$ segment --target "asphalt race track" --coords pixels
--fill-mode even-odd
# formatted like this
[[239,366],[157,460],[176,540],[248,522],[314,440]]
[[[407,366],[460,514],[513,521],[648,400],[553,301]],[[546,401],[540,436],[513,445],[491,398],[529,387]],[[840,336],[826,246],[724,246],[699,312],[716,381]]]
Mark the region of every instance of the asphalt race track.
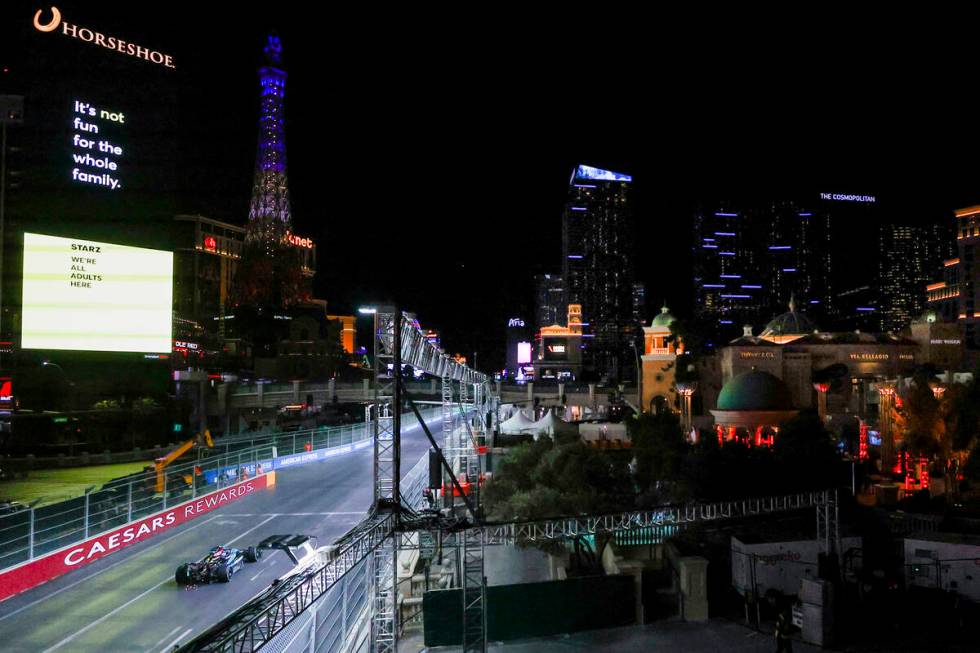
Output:
[[[178,563],[200,559],[211,547],[220,544],[244,548],[274,534],[299,533],[317,536],[321,545],[331,543],[363,518],[372,498],[372,447],[315,463],[278,471],[276,487],[247,497],[0,603],[0,650],[7,652],[169,651],[174,643],[185,643],[268,586],[272,580],[290,570],[291,564],[283,552],[267,551],[259,562],[247,565],[228,583],[185,588],[177,585],[173,576]],[[402,430],[402,471],[403,477],[428,450],[428,441],[414,416],[405,415]],[[440,422],[435,418],[429,423],[432,430]]]

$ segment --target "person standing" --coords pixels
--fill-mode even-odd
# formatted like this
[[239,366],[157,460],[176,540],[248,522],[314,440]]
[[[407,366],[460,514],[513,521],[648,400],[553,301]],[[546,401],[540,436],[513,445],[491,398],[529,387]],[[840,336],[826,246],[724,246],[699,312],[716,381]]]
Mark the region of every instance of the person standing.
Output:
[[777,618],[775,632],[775,637],[777,646],[776,653],[792,653],[792,640],[791,636],[792,624],[791,619],[786,611],[781,611]]

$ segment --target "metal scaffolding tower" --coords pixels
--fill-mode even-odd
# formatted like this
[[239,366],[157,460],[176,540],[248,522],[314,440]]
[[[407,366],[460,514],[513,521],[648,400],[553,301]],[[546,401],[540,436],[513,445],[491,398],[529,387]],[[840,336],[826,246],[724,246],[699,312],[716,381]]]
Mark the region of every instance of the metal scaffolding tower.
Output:
[[[376,418],[374,424],[374,510],[391,509],[395,523],[395,530],[399,528],[400,492],[400,444],[401,390],[397,380],[401,370],[402,355],[401,342],[401,314],[393,307],[378,307],[375,314],[374,351],[375,397]],[[377,653],[395,653],[397,641],[397,555],[396,536],[385,539],[371,555],[371,650]]]
[[[444,369],[442,377],[442,419],[443,449],[444,453],[451,466],[456,452],[454,422],[453,399],[453,381],[447,365]],[[444,494],[443,501],[444,507],[451,508],[453,504],[453,493],[451,489]]]
[[375,399],[374,442],[374,494],[375,504],[386,499],[395,500],[397,491],[397,474],[398,452],[395,446],[400,424],[400,415],[395,404],[397,390],[396,377],[401,360],[400,351],[397,347],[400,331],[396,326],[394,308],[380,309],[375,313],[374,354]]
[[486,581],[484,569],[484,544],[483,529],[472,527],[457,537],[462,544],[462,580],[463,614],[463,652],[483,653],[487,650],[485,601],[486,595]]
[[823,552],[829,555],[841,556],[839,525],[839,514],[837,490],[829,491],[826,503],[817,507],[816,514],[816,538]]

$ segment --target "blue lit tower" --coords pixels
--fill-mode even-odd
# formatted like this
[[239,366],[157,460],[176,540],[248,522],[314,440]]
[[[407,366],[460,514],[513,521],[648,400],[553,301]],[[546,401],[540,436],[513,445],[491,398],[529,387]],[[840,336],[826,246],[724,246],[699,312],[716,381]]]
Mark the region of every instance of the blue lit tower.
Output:
[[288,240],[292,225],[286,170],[284,115],[284,93],[287,74],[281,67],[282,44],[275,33],[269,35],[264,50],[266,63],[258,70],[261,90],[258,147],[254,181],[241,264],[239,270],[237,303],[259,307],[280,308],[309,300],[311,293],[310,281],[304,278],[299,252]]
[[261,96],[258,147],[255,174],[247,227],[246,243],[262,245],[268,255],[273,255],[281,246],[286,234],[291,229],[291,216],[287,181],[284,124],[284,96],[287,73],[280,68],[282,48],[280,38],[274,33],[269,35],[265,49],[266,64],[259,69]]

